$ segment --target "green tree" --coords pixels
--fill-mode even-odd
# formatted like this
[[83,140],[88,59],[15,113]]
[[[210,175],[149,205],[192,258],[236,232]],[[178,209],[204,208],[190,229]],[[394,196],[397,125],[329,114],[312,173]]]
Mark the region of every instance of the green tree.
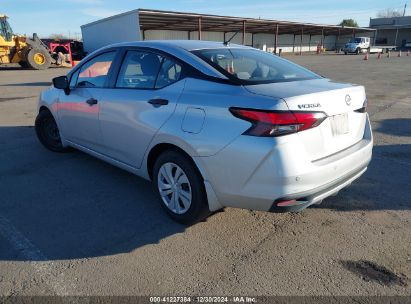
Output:
[[353,19],[343,19],[338,25],[342,26],[357,27],[358,27],[358,22]]

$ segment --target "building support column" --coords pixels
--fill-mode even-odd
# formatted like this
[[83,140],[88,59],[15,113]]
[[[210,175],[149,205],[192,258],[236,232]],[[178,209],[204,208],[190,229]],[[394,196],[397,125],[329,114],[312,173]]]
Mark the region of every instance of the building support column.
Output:
[[296,36],[294,33],[293,38],[293,46],[292,51],[294,55],[295,47],[295,36]]
[[144,42],[145,38],[145,30],[142,30],[142,39]]
[[324,42],[324,28],[322,28],[321,37],[321,44],[320,42],[321,48],[323,48]]
[[338,44],[340,33],[340,27],[338,30],[338,34],[335,41],[335,52],[338,53],[338,49],[336,48],[338,48]]
[[279,26],[277,23],[276,25],[275,38],[274,49],[274,53],[277,54],[278,44],[278,38]]
[[254,47],[254,33],[251,33],[251,47]]
[[311,44],[312,34],[310,34],[309,36],[308,49],[310,53],[311,50]]
[[242,44],[245,45],[246,43],[246,22],[247,21],[243,20],[242,31]]
[[397,26],[396,33],[394,43],[395,46],[397,46],[397,42],[399,30],[399,29]]
[[198,17],[198,40],[202,40],[202,22],[201,17]]
[[303,26],[301,29],[300,45],[300,49],[299,54],[302,55],[302,49],[303,35],[304,31],[303,33]]
[[374,33],[374,40],[373,44],[376,45],[376,41],[378,32],[377,28]]
[[188,31],[187,32],[187,36],[188,34],[187,39],[190,40],[191,36],[190,38],[190,33],[192,32]]

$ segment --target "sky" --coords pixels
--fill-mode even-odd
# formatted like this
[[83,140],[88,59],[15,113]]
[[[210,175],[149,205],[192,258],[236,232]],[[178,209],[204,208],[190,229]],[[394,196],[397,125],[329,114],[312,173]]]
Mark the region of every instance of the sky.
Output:
[[[15,33],[31,35],[34,31],[38,33],[40,37],[45,37],[51,34],[63,34],[72,38],[81,37],[81,25],[109,16],[139,8],[178,11],[233,16],[270,19],[327,24],[337,24],[343,19],[351,18],[357,21],[360,26],[368,27],[370,17],[375,17],[378,11],[388,8],[402,10],[406,0],[345,0],[341,1],[331,0],[271,0],[267,1],[261,0],[166,0],[51,0],[1,0],[0,14],[5,14],[10,17],[9,21]],[[411,13],[411,3],[409,3],[407,15]]]

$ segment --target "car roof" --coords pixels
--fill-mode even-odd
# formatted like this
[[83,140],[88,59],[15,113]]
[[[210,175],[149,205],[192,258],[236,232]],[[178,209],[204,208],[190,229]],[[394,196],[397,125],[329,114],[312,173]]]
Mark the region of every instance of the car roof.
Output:
[[235,44],[211,41],[197,40],[147,40],[143,41],[139,41],[123,42],[109,45],[97,50],[86,57],[85,60],[108,49],[126,47],[143,47],[156,49],[170,54],[189,64],[206,75],[223,79],[227,79],[227,77],[210,65],[191,52],[194,50],[205,49],[234,48],[253,49],[253,48],[246,46]]
[[236,44],[228,43],[227,45],[222,42],[211,41],[199,40],[146,40],[144,41],[139,41],[125,42],[112,45],[110,46],[120,46],[153,47],[159,48],[166,47],[176,47],[181,48],[187,51],[191,51],[200,49],[229,48],[251,48],[246,46]]

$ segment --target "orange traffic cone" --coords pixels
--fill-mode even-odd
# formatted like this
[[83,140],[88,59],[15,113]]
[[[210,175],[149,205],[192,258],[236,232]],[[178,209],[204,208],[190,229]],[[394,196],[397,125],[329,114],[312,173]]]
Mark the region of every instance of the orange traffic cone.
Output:
[[401,57],[402,55],[401,49],[398,54],[398,57]]
[[381,57],[381,52],[379,52],[377,58],[378,59],[382,58]]
[[369,59],[369,55],[368,52],[367,52],[364,57],[364,60],[368,60]]

